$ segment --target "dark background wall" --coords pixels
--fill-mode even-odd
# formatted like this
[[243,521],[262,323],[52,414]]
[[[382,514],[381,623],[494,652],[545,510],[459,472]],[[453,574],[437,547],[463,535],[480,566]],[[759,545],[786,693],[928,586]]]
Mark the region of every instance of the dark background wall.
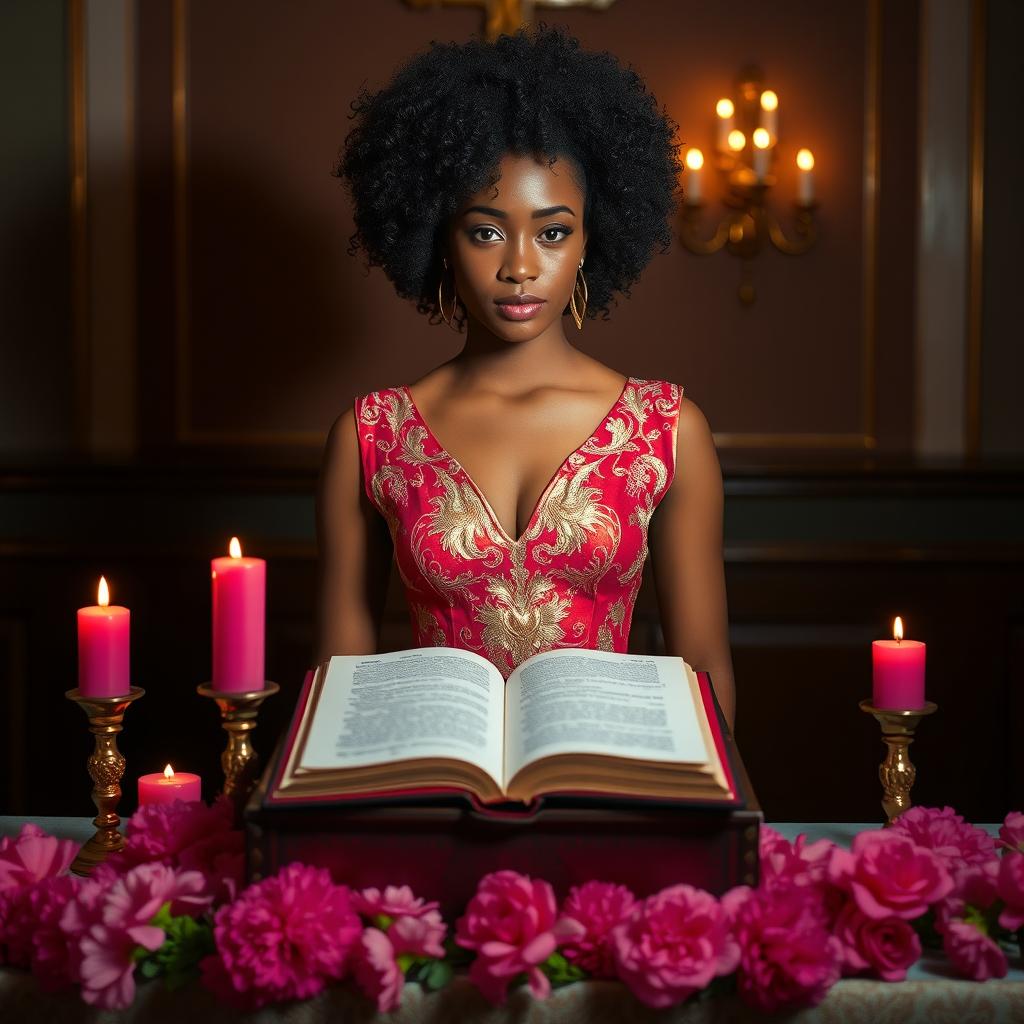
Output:
[[[432,39],[464,39],[481,26],[477,10],[413,11],[401,3],[126,3],[132,58],[123,93],[130,180],[93,133],[84,145],[74,106],[101,102],[81,54],[103,55],[104,33],[88,37],[88,3],[15,0],[0,15],[5,138],[0,167],[0,702],[5,735],[0,812],[89,813],[85,719],[61,695],[75,680],[74,608],[91,602],[101,571],[133,612],[133,674],[148,696],[131,710],[121,745],[129,760],[126,782],[169,761],[202,772],[213,795],[221,737],[215,714],[193,691],[210,673],[208,563],[235,533],[269,562],[268,673],[285,691],[265,707],[257,737],[265,756],[288,716],[312,646],[315,564],[313,496],[323,433],[356,393],[415,378],[459,350],[458,336],[428,323],[345,251],[353,224],[342,187],[329,174],[358,87],[380,88],[396,64]],[[780,180],[771,203],[789,227],[793,154],[803,144],[815,150],[820,243],[799,259],[768,250],[755,261],[756,305],[739,305],[737,261],[723,254],[700,260],[675,242],[607,321],[588,322],[574,342],[624,373],[678,380],[710,418],[727,477],[726,557],[739,708],[737,735],[761,799],[772,818],[872,820],[877,814],[878,729],[855,706],[870,691],[870,644],[902,613],[913,636],[929,641],[928,694],[941,705],[914,745],[921,802],[950,803],[981,821],[1024,803],[1024,765],[1010,738],[1020,731],[1024,652],[1024,421],[1016,395],[1021,360],[1012,272],[1020,155],[1011,98],[1021,33],[1019,6],[990,0],[980,10],[985,201],[977,392],[979,445],[925,459],[915,452],[923,345],[915,315],[918,294],[921,44],[928,3],[696,3],[620,0],[605,12],[567,9],[549,17],[638,69],[681,127],[681,140],[711,151],[714,105],[746,62],[757,62],[781,98]],[[657,610],[648,580],[634,624],[633,650],[660,650]],[[393,580],[382,647],[410,644],[400,591]],[[71,200],[76,152],[89,164],[81,206]],[[130,309],[125,349],[102,324]],[[123,216],[131,230],[104,234],[111,217]],[[721,212],[718,186],[707,177],[711,209]]]

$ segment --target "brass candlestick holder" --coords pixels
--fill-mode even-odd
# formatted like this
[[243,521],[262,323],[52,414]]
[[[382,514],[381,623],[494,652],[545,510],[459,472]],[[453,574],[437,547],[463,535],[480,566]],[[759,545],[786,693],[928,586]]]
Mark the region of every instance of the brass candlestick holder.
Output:
[[265,699],[279,692],[279,685],[268,680],[262,689],[238,692],[217,690],[207,685],[197,686],[197,693],[215,701],[221,713],[222,726],[228,735],[228,743],[220,758],[224,777],[223,793],[234,802],[237,816],[239,816],[257,780],[258,755],[250,743],[250,733],[256,728],[259,709]]
[[916,770],[909,757],[909,746],[913,741],[917,726],[921,719],[937,711],[937,704],[928,701],[919,709],[890,709],[878,708],[867,698],[859,703],[861,710],[874,716],[881,727],[883,740],[887,748],[886,756],[879,768],[879,776],[883,789],[882,805],[889,825],[893,824],[900,815],[911,806],[910,792],[916,777]]
[[97,831],[82,847],[71,866],[71,871],[79,875],[88,875],[111,854],[124,849],[124,839],[119,830],[120,821],[116,808],[122,793],[120,783],[125,767],[125,759],[118,749],[116,736],[122,729],[123,717],[129,705],[144,695],[144,688],[132,686],[127,694],[110,697],[96,697],[83,695],[77,687],[66,691],[65,696],[79,705],[88,716],[90,732],[95,736],[94,750],[87,762],[88,772],[93,782],[92,799],[99,813],[93,821]]

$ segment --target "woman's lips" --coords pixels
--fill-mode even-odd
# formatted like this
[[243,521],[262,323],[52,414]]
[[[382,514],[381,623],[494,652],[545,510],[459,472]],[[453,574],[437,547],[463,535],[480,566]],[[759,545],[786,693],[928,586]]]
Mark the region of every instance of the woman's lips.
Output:
[[521,303],[498,303],[497,307],[501,315],[507,319],[515,321],[524,321],[533,318],[540,310],[544,303],[542,302]]

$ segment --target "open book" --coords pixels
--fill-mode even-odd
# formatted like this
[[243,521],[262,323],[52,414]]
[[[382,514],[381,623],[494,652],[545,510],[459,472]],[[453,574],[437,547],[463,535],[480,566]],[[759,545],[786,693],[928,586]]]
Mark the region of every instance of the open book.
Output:
[[635,655],[560,648],[529,657],[506,680],[488,660],[470,651],[437,646],[370,656],[335,656],[318,667],[298,709],[270,796],[273,802],[295,798],[327,800],[384,793],[459,790],[473,794],[480,802],[524,801],[556,793],[619,795],[733,804],[736,800],[708,719],[714,713],[693,669],[678,657]]

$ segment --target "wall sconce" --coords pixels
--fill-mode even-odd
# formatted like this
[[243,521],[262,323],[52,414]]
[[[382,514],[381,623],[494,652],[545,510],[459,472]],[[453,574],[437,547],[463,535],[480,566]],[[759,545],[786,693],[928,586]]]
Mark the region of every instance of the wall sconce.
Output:
[[813,179],[814,158],[810,150],[801,148],[797,155],[798,191],[796,201],[795,238],[787,237],[780,224],[765,204],[769,190],[777,183],[772,168],[778,135],[778,97],[774,91],[763,89],[760,70],[748,67],[740,76],[738,104],[726,97],[716,104],[717,124],[715,162],[727,183],[723,203],[731,208],[709,239],[699,233],[704,186],[705,158],[698,148],[689,147],[685,159],[686,173],[681,240],[688,250],[698,255],[709,255],[727,246],[727,251],[740,258],[741,278],[738,293],[741,304],[753,304],[757,295],[752,282],[752,261],[768,241],[786,255],[799,255],[809,250],[816,240]]

